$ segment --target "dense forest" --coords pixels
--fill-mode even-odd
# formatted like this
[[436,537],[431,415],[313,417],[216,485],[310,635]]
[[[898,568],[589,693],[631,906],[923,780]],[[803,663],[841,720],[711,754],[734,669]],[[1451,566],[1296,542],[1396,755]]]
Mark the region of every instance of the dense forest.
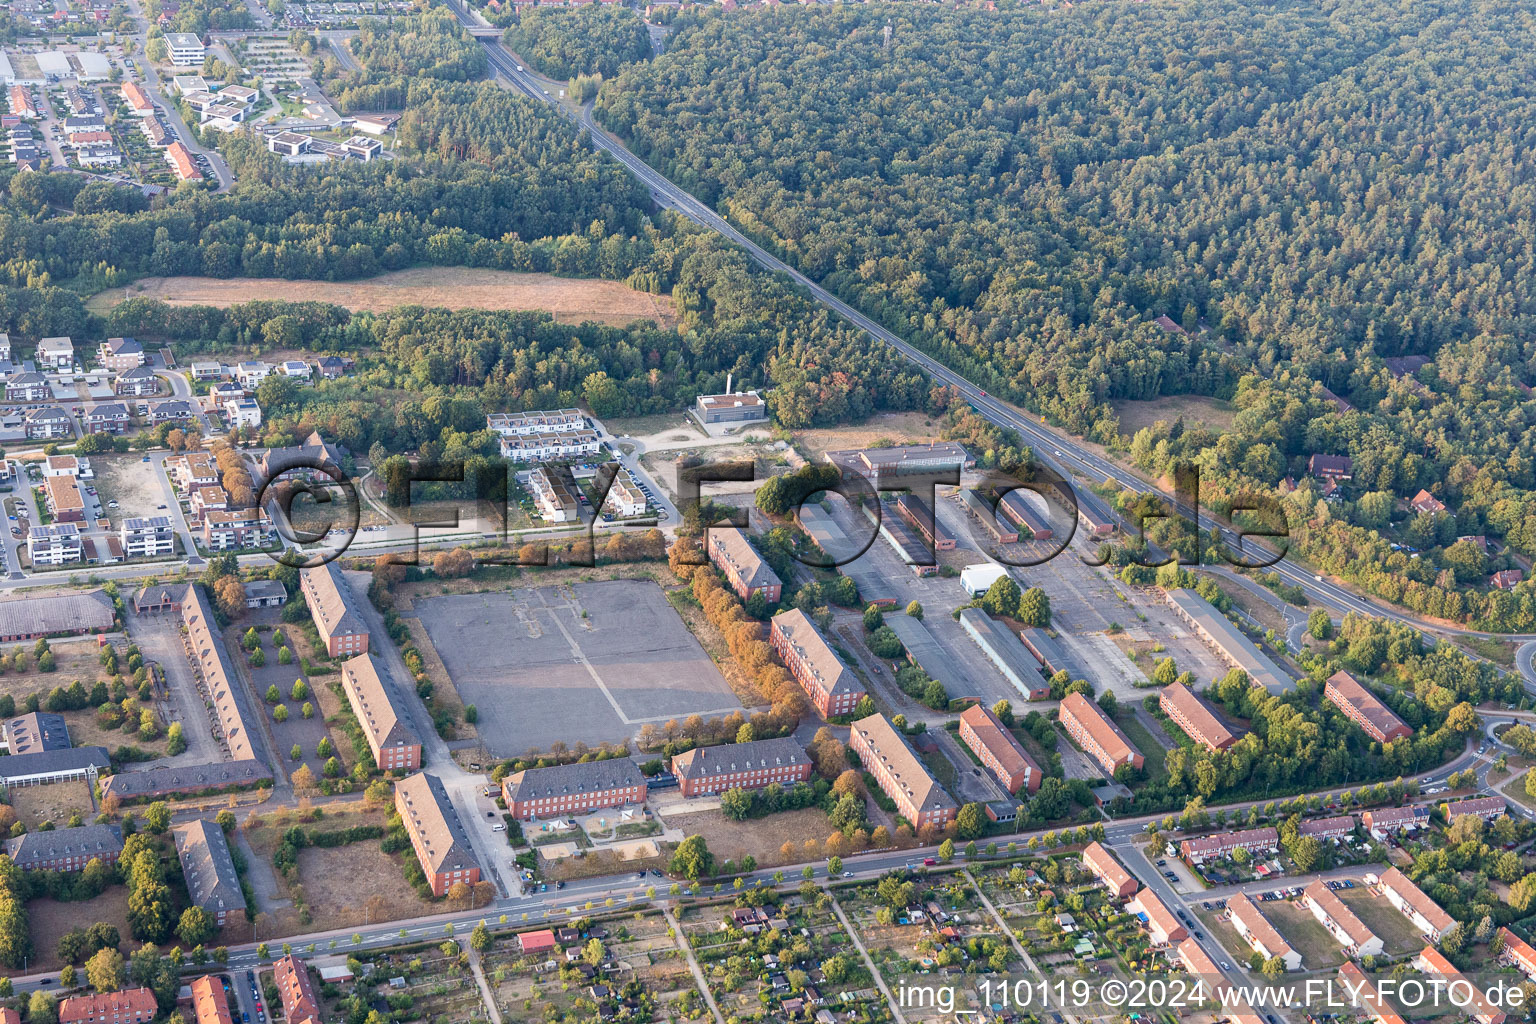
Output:
[[504,35],[505,43],[535,69],[555,79],[568,80],[580,75],[600,74],[606,77],[613,76],[624,64],[643,60],[651,54],[651,46],[645,25],[634,10],[624,7],[595,4],[571,9],[534,7],[519,10]]
[[[1234,430],[1194,432],[1172,422],[1138,440],[1137,461],[1157,474],[1177,459],[1199,462],[1217,490],[1277,486],[1316,453],[1354,456],[1357,480],[1329,502],[1306,480],[1291,500],[1299,550],[1376,593],[1424,612],[1506,628],[1536,628],[1536,595],[1492,593],[1443,551],[1461,535],[1485,535],[1521,554],[1536,554],[1536,420],[1532,277],[1536,243],[1527,217],[1536,170],[1529,86],[1536,63],[1536,16],[1504,4],[1347,0],[1318,4],[1210,2],[950,10],[923,5],[785,6],[679,16],[664,56],[625,68],[599,94],[598,116],[643,155],[808,273],[971,377],[1080,434],[1114,445],[1121,433],[1111,402],[1192,393],[1238,400]],[[1446,503],[1455,521],[1418,523],[1399,504],[1425,487]]]

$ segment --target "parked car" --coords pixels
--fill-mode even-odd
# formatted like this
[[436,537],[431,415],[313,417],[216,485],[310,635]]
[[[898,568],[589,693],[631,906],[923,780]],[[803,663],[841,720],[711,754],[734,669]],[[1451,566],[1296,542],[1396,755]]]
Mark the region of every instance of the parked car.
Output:
[[492,829],[493,832],[504,832],[506,828],[505,824],[498,823],[493,826]]

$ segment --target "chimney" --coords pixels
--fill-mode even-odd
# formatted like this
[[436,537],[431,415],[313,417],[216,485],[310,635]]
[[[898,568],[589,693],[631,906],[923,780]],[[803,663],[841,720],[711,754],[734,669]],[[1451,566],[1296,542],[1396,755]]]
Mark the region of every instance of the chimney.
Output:
[[732,393],[732,387],[733,373],[728,373],[728,375],[725,392],[728,395]]

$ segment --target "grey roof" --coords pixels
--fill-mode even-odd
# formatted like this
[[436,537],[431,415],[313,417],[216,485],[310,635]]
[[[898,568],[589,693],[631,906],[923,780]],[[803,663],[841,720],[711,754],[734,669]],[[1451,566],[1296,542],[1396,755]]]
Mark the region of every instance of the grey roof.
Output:
[[264,454],[260,463],[261,475],[268,480],[291,468],[316,469],[323,467],[339,467],[342,456],[340,449],[325,440],[318,431],[313,431],[300,446],[271,449]]
[[123,836],[119,826],[111,824],[91,824],[77,827],[27,833],[4,842],[4,851],[19,867],[24,869],[66,857],[96,857],[104,855],[116,856],[123,849]]
[[195,904],[215,913],[243,908],[245,901],[225,835],[217,824],[204,819],[199,819],[173,829],[176,848],[190,896]]
[[153,369],[147,366],[141,365],[121,371],[117,377],[117,381],[136,381],[156,377]]
[[0,758],[0,782],[41,775],[70,772],[83,772],[91,768],[99,770],[110,767],[110,760],[106,749],[100,745],[74,748],[50,750]]
[[419,772],[396,783],[396,807],[403,805],[402,821],[419,844],[418,850],[423,855],[424,867],[433,873],[477,867],[478,863],[462,823],[448,798],[445,787],[437,776]]
[[259,579],[244,583],[243,588],[247,599],[254,598],[273,598],[286,599],[287,591],[281,581],[269,579]]
[[48,382],[42,373],[31,371],[22,371],[14,374],[6,380],[7,386],[27,386],[44,385]]
[[263,757],[264,749],[258,733],[251,725],[255,718],[247,706],[243,687],[239,682],[219,633],[212,609],[201,585],[191,584],[180,608],[187,631],[186,640],[193,655],[194,668],[200,670],[215,704],[215,709],[231,758],[237,760]]
[[138,354],[143,352],[143,346],[133,338],[108,338],[105,344],[109,353],[117,355],[126,354]]
[[996,668],[1011,682],[1025,690],[1027,695],[1042,690],[1045,684],[1034,658],[1006,626],[995,620],[982,609],[972,607],[962,610],[960,620],[963,628],[973,638]]
[[30,422],[69,420],[69,413],[57,406],[46,406],[32,409],[25,418]]
[[111,794],[121,798],[153,796],[220,788],[231,785],[252,784],[273,778],[266,763],[252,759],[234,761],[210,763],[202,765],[161,767],[147,770],[122,772],[109,777],[102,784],[103,795]]
[[82,631],[108,631],[114,626],[114,610],[110,598],[100,590],[87,592],[40,597],[14,598],[0,602],[0,636],[21,636]]
[[635,762],[627,757],[524,770],[508,777],[504,785],[504,793],[508,803],[586,793],[593,793],[643,784],[644,778]]
[[128,418],[129,414],[125,405],[121,403],[104,403],[88,408],[85,412],[85,418],[108,416],[115,418]]
[[679,778],[701,779],[720,774],[744,771],[763,770],[798,765],[809,765],[810,760],[804,749],[793,738],[784,737],[743,743],[696,748],[675,756],[672,760],[673,769]]
[[151,408],[152,415],[161,416],[193,416],[193,407],[189,402],[179,399],[170,399],[155,403]]
[[1052,675],[1059,671],[1066,670],[1075,678],[1082,678],[1086,675],[1079,670],[1075,662],[1060,644],[1044,630],[1036,627],[1026,627],[1019,632],[1021,641],[1040,662],[1045,674]]
[[5,721],[4,730],[10,755],[28,754],[46,750],[67,749],[72,746],[65,721],[61,715],[47,712],[34,712]]
[[342,664],[342,683],[350,704],[372,748],[376,758],[380,750],[388,747],[420,745],[420,739],[406,723],[407,713],[397,705],[392,692],[381,677],[371,655],[364,653],[353,658]]
[[1289,677],[1218,610],[1192,589],[1171,589],[1165,591],[1167,602],[1197,624],[1211,642],[1226,659],[1244,670],[1254,685],[1264,687],[1270,694],[1278,694],[1294,688],[1294,681]]

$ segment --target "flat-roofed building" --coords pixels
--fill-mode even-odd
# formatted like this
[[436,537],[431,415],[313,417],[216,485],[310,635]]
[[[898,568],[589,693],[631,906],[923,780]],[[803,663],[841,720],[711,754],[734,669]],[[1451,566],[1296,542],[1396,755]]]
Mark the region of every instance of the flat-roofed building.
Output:
[[381,676],[371,655],[364,653],[342,664],[342,682],[344,691],[377,765],[382,770],[415,770],[421,766],[422,743],[419,737],[409,725],[407,708],[402,707]]
[[1075,659],[1071,657],[1058,641],[1043,629],[1035,627],[1026,627],[1019,632],[1021,642],[1040,664],[1042,675],[1050,677],[1061,671],[1066,671],[1072,679],[1085,677]]
[[1175,682],[1159,691],[1159,705],[1161,710],[1191,738],[1213,752],[1224,750],[1236,742],[1236,737],[1206,705],[1202,699],[1181,683]]
[[1166,602],[1229,666],[1242,669],[1248,676],[1253,685],[1262,687],[1272,694],[1279,694],[1294,688],[1294,682],[1229,620],[1194,590],[1176,588],[1164,590]]
[[613,480],[608,492],[604,498],[602,508],[604,512],[619,518],[631,518],[643,515],[649,510],[649,500],[642,489],[634,480],[629,470],[621,466]]
[[671,757],[671,770],[678,780],[681,793],[686,797],[723,792],[732,788],[759,789],[775,783],[786,788],[809,780],[813,766],[804,749],[791,736],[743,743],[699,747]]
[[1011,794],[1018,794],[1021,790],[1031,794],[1038,790],[1041,779],[1041,769],[989,708],[979,704],[967,708],[960,716],[958,735]]
[[176,545],[174,528],[169,517],[164,516],[126,518],[121,523],[119,538],[128,557],[152,557],[174,554]]
[[701,395],[697,397],[693,411],[696,417],[705,425],[730,422],[765,422],[769,417],[765,400],[755,390],[712,395]]
[[1097,842],[1093,842],[1083,850],[1082,859],[1085,865],[1116,898],[1124,898],[1134,895],[1139,886],[1135,879],[1123,867],[1110,851]]
[[1428,942],[1436,943],[1443,939],[1455,926],[1456,921],[1395,866],[1382,873],[1379,884],[1382,893],[1392,905],[1410,921]]
[[580,520],[580,506],[574,481],[569,471],[561,472],[562,467],[550,467],[538,466],[528,473],[528,488],[540,516],[547,522],[555,523],[576,522]]
[[1341,670],[1330,676],[1325,685],[1324,696],[1377,743],[1386,743],[1411,735],[1413,730],[1350,674]]
[[192,903],[207,910],[222,927],[234,913],[243,913],[246,907],[245,899],[225,834],[219,824],[205,819],[197,819],[172,829],[177,853]]
[[851,713],[865,693],[857,678],[826,641],[809,617],[798,609],[790,609],[773,616],[770,632],[770,643],[807,695],[811,703],[824,718]]
[[1140,917],[1147,928],[1154,946],[1175,945],[1188,937],[1188,931],[1167,906],[1151,889],[1144,888],[1126,903],[1126,909]]
[[706,532],[706,552],[709,558],[724,574],[733,591],[744,601],[754,593],[761,593],[768,604],[777,604],[781,597],[782,581],[753,546],[744,531],[735,527],[710,527]]
[[903,493],[896,497],[894,503],[898,515],[922,537],[934,551],[955,550],[956,540],[938,521],[934,510],[927,501],[915,494]]
[[409,836],[423,871],[434,895],[443,896],[456,884],[472,886],[481,880],[481,869],[466,831],[440,779],[425,772],[419,772],[395,783],[395,807]]
[[33,566],[70,564],[82,561],[84,557],[83,539],[78,524],[72,521],[32,527],[27,536],[27,551]]
[[593,810],[645,803],[647,789],[645,779],[633,761],[628,757],[523,770],[506,777],[502,784],[503,797],[509,812],[520,820],[582,814]]
[[958,805],[934,778],[901,734],[883,715],[876,714],[853,722],[848,745],[860,758],[865,770],[873,776],[882,790],[896,804],[898,811],[917,829],[929,824],[942,829],[958,813]]
[[830,461],[849,465],[867,474],[899,474],[904,472],[923,471],[953,467],[962,469],[975,467],[975,458],[961,445],[954,442],[937,442],[929,444],[915,444],[826,453]]
[[300,569],[301,588],[322,641],[326,644],[328,654],[332,657],[365,653],[369,650],[369,634],[361,615],[352,608],[353,596],[337,562],[332,561],[317,567]]
[[1315,880],[1304,889],[1303,903],[1316,919],[1344,949],[1348,956],[1358,957],[1383,953],[1383,943],[1343,902],[1322,880]]
[[[1023,488],[1016,488],[1003,494],[998,503],[998,510],[1004,517],[1015,525],[1029,531],[1033,540],[1051,540],[1054,532],[1048,521],[1034,506],[1029,496],[1031,492]],[[1045,498],[1041,497],[1037,499],[1043,502]]]
[[989,661],[1019,694],[1027,700],[1045,699],[1050,693],[1049,683],[1041,676],[1032,657],[1006,626],[994,619],[983,609],[972,607],[961,610],[959,621],[964,631],[976,642]]
[[1244,940],[1267,961],[1277,957],[1282,960],[1287,971],[1299,970],[1302,965],[1302,956],[1290,946],[1250,898],[1245,894],[1240,893],[1228,898],[1227,907],[1232,926]]
[[174,32],[164,34],[172,63],[177,66],[194,66],[203,64],[207,49],[197,34],[183,32]]
[[1073,740],[1110,775],[1123,765],[1129,765],[1135,769],[1141,769],[1145,760],[1121,730],[1097,705],[1079,693],[1072,693],[1062,700],[1059,710],[1059,720]]
[[1278,849],[1279,838],[1277,830],[1271,826],[1252,829],[1235,831],[1183,840],[1180,844],[1181,856],[1192,863],[1197,864],[1216,857],[1228,855],[1240,848],[1252,853],[1271,852]]

